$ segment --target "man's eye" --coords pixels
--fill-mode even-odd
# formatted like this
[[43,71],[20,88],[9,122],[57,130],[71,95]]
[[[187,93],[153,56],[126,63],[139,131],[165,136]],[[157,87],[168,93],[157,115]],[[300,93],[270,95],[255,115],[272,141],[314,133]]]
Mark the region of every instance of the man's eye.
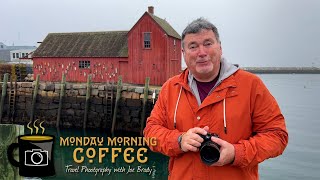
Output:
[[214,43],[208,42],[207,42],[203,45],[208,46],[210,46]]
[[198,46],[194,45],[192,45],[188,47],[190,48],[188,49],[194,49]]

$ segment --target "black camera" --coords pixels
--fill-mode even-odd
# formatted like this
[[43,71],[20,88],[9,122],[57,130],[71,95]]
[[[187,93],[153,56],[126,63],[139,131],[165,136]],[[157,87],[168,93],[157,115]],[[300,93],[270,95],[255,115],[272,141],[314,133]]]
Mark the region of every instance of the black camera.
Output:
[[212,136],[219,138],[218,134],[212,133],[213,134],[207,133],[207,135],[197,134],[204,140],[201,144],[200,148],[199,148],[201,160],[202,160],[204,164],[211,165],[219,160],[220,156],[220,145],[210,140]]

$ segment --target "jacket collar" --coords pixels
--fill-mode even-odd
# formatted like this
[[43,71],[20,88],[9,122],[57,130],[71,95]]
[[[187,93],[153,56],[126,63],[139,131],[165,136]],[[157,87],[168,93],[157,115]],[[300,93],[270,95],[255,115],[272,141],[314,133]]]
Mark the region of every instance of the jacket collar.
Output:
[[178,85],[178,84],[182,86],[184,89],[191,90],[188,84],[188,76],[189,72],[190,72],[188,68],[186,68],[179,76],[178,74],[178,78],[173,78],[173,83],[174,85]]

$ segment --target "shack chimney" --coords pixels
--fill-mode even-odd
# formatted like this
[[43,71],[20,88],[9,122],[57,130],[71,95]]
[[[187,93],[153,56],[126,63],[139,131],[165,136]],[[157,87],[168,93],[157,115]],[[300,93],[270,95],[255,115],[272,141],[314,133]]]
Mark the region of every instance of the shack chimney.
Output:
[[153,6],[149,6],[148,9],[148,13],[152,14],[153,16],[154,12],[154,7]]

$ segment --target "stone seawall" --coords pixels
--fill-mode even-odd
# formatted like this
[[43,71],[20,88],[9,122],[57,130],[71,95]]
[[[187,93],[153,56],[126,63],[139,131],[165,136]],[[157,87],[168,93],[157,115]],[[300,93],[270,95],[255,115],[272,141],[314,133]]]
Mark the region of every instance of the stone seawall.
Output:
[[[91,84],[91,95],[89,101],[89,106],[86,127],[89,128],[103,128],[110,129],[112,124],[112,119],[115,106],[117,85],[112,85],[104,83],[106,84]],[[141,122],[143,105],[144,91],[144,87],[140,87],[131,85],[122,85],[121,96],[118,102],[115,130],[122,130],[139,132],[141,128]],[[62,100],[62,106],[60,120],[60,127],[74,127],[81,128],[83,127],[85,111],[87,86],[86,84],[72,83],[66,83],[64,96]],[[35,83],[29,82],[18,82],[16,87],[14,113],[12,116],[12,106],[9,105],[9,97],[13,92],[10,83],[8,83],[7,94],[5,98],[1,123],[13,123],[26,125],[30,120],[32,105],[32,101]],[[39,119],[40,122],[43,121],[45,126],[56,127],[60,99],[61,83],[46,83],[44,82],[39,84],[38,91],[34,108],[34,120]],[[154,87],[156,88],[149,88],[146,106],[146,113],[145,117],[148,117],[156,100],[160,88]],[[113,94],[112,105],[112,113],[110,116],[110,110],[107,101],[107,92]],[[155,93],[155,98],[152,100],[152,94]],[[113,89],[113,92],[107,90],[108,89]]]

